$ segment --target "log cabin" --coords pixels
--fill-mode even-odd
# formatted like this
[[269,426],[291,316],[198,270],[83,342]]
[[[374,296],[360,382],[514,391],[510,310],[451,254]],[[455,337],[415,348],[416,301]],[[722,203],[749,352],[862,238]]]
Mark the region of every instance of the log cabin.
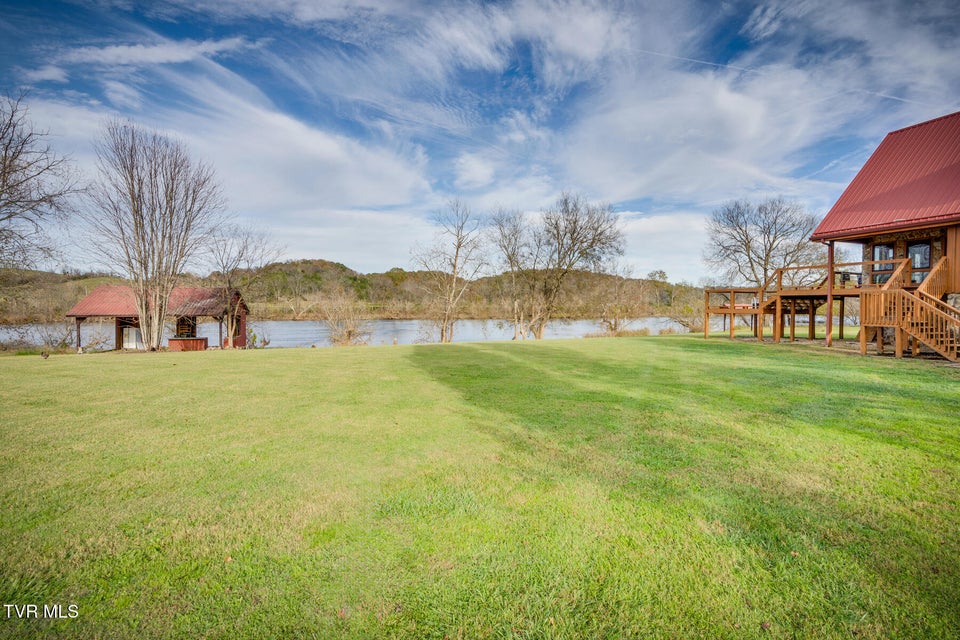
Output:
[[[827,264],[781,268],[762,286],[705,290],[705,337],[709,335],[710,317],[718,314],[728,320],[731,339],[737,319],[747,321],[761,341],[767,316],[772,316],[773,341],[778,342],[785,336],[788,321],[791,341],[796,338],[796,316],[808,316],[809,338],[814,338],[817,309],[824,308],[826,327],[834,327],[834,312],[839,305],[839,338],[843,338],[845,306],[849,299],[859,300],[860,352],[866,354],[868,343],[875,340],[878,352],[883,353],[885,340],[893,340],[897,358],[907,351],[917,355],[923,347],[956,362],[960,340],[960,308],[956,307],[960,286],[960,112],[888,133],[813,233],[810,240],[827,245]],[[860,262],[835,263],[836,242],[854,243],[863,247]],[[826,346],[832,345],[832,330],[826,330]]]
[[[167,316],[173,320],[174,334],[168,341],[168,348],[172,351],[204,350],[208,348],[208,338],[197,336],[198,317],[211,317],[220,323],[219,341],[222,347],[228,341],[223,336],[223,323],[228,312],[223,290],[211,288],[187,287],[174,287],[168,302]],[[78,350],[82,350],[80,328],[83,321],[89,318],[115,318],[115,349],[143,349],[139,328],[139,318],[133,289],[124,285],[100,285],[92,291],[67,312],[66,317],[75,319]],[[233,343],[234,347],[246,347],[246,328],[248,309],[239,292],[233,291],[233,308],[237,310],[237,319]]]

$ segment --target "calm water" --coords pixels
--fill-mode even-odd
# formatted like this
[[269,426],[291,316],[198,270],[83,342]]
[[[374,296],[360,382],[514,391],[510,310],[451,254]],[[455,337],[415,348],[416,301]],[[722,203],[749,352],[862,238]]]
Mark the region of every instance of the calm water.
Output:
[[[298,321],[267,321],[251,322],[250,327],[258,340],[269,339],[269,347],[328,347],[328,331],[319,321]],[[417,320],[379,320],[371,322],[372,335],[368,345],[395,344],[410,344],[436,341],[437,337],[430,323]],[[487,320],[461,320],[455,325],[454,342],[467,342],[513,339],[513,326],[509,321]],[[72,344],[74,331],[72,321],[69,326],[61,324],[12,327],[0,327],[0,341],[7,342],[24,333],[34,344],[42,344],[45,337],[58,337],[68,333]],[[593,320],[558,321],[548,324],[544,337],[548,339],[581,337],[601,331],[599,323]],[[113,349],[114,343],[114,324],[112,318],[99,322],[91,319],[81,324],[81,337],[85,347],[97,341],[106,342],[101,348]],[[652,335],[669,328],[683,333],[683,328],[666,318],[653,317],[638,319],[629,324],[630,329],[648,328]],[[211,345],[216,345],[218,338],[218,325],[214,322],[198,324],[198,336],[208,338]]]

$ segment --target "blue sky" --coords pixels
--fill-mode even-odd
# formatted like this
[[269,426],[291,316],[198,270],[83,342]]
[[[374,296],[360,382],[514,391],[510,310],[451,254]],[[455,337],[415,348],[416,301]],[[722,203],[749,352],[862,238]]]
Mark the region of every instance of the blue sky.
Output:
[[637,276],[662,268],[674,282],[709,276],[701,262],[705,218],[725,200],[783,195],[798,199],[823,216],[887,131],[960,110],[960,13],[954,3],[814,0],[755,2],[532,0],[489,2],[246,0],[80,0],[69,2],[0,2],[0,90],[11,93],[28,87],[31,117],[85,172],[94,174],[93,143],[106,119],[118,114],[185,140],[195,155],[214,165],[234,215],[268,230],[285,249],[284,258],[318,257],[338,261],[365,273],[410,266],[410,248],[431,239],[430,216],[455,196],[481,214],[497,207],[535,211],[550,205],[563,189],[612,204],[623,217],[628,244],[625,260]]

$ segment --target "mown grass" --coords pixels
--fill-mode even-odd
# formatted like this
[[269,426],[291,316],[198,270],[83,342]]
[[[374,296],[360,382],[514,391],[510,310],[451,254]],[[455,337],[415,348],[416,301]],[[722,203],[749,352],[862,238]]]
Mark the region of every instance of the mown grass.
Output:
[[675,336],[623,339],[336,349],[0,358],[3,449],[0,458],[0,594],[4,603],[77,604],[79,617],[59,620],[18,620],[0,612],[1,637],[148,638],[152,637],[541,638],[943,638],[960,636],[960,403],[960,371],[934,362],[859,356],[785,344],[776,346]]

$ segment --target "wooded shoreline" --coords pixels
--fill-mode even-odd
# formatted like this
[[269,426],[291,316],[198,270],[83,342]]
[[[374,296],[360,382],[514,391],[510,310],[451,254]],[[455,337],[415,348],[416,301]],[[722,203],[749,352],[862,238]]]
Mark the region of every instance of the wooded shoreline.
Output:
[[[322,320],[324,304],[335,291],[350,291],[360,301],[364,318],[371,320],[429,320],[435,315],[425,288],[426,272],[395,268],[383,273],[361,274],[341,264],[322,260],[301,260],[267,265],[251,279],[252,284],[244,292],[251,318],[257,320]],[[652,272],[648,278],[632,278],[580,271],[572,274],[564,285],[563,296],[554,319],[633,318],[660,316],[668,317],[684,326],[695,324],[702,315],[702,289],[686,283],[669,283],[664,272]],[[103,284],[127,284],[123,278],[103,273],[57,273],[45,271],[0,269],[0,325],[60,322],[67,310],[96,287]],[[503,274],[477,278],[460,308],[459,318],[481,320],[508,318],[512,315]],[[182,279],[183,285],[210,286],[210,278],[187,274]]]

